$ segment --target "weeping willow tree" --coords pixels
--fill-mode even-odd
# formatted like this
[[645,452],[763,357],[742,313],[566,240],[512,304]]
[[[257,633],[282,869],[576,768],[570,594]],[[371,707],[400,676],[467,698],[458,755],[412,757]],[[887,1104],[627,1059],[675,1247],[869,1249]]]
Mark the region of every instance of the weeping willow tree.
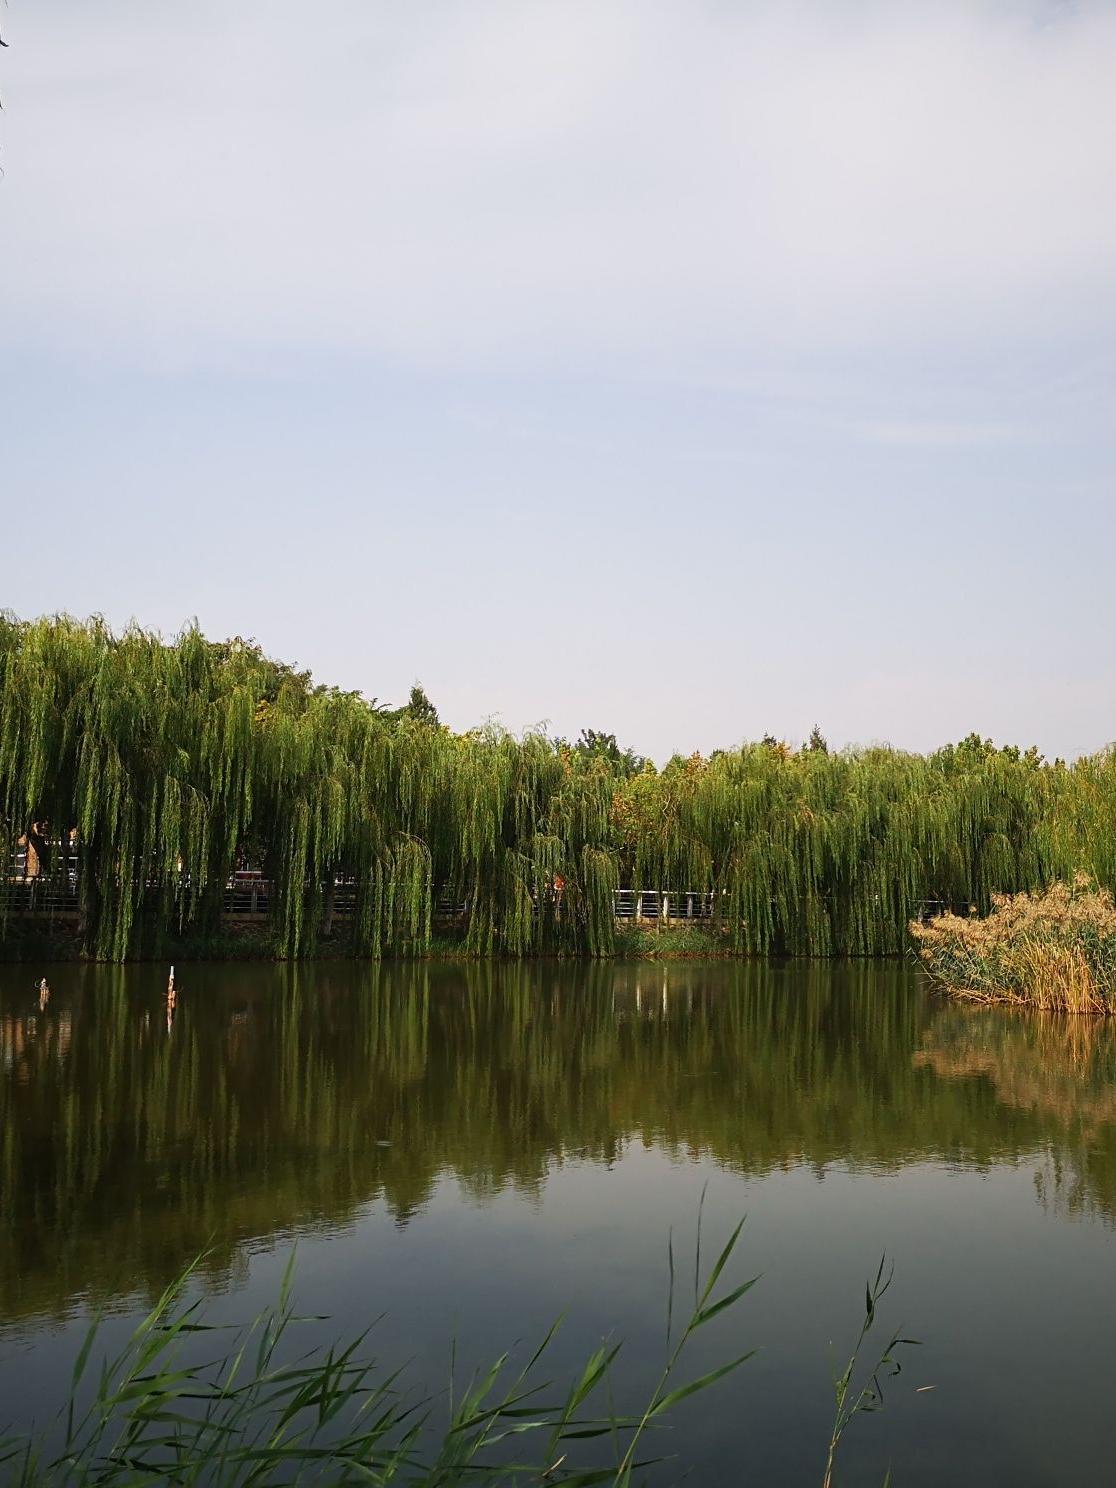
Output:
[[288,955],[307,953],[330,918],[338,882],[354,888],[353,940],[368,954],[425,947],[428,942],[437,888],[469,902],[469,948],[520,954],[549,948],[602,953],[611,947],[615,858],[609,839],[613,781],[601,763],[579,766],[553,742],[534,735],[519,741],[495,730],[456,737],[418,709],[389,713],[356,694],[314,686],[308,675],[268,659],[256,645],[240,640],[214,644],[190,627],[171,644],[134,626],[117,636],[98,620],[80,624],[66,617],[29,623],[0,616],[0,823],[6,862],[32,829],[77,856],[83,939],[90,954],[123,960],[152,928],[215,930],[227,881],[239,862],[253,862],[274,882],[276,931]]
[[810,748],[797,752],[766,743],[704,759],[675,760],[659,774],[648,770],[618,788],[614,810],[622,857],[633,882],[680,892],[713,892],[715,913],[724,920],[735,945],[743,951],[820,955],[894,953],[904,948],[907,922],[928,901],[986,909],[993,893],[1035,886],[1082,869],[1109,883],[1116,868],[1116,759],[1098,756],[1072,767],[1044,765],[1033,751],[999,750],[975,737],[926,757],[880,748],[837,754]]
[[1116,759],[1101,755],[1068,767],[971,739],[924,757],[883,748],[834,754],[819,746],[794,752],[772,740],[730,752],[640,768],[615,751],[571,747],[535,733],[518,739],[496,728],[452,734],[430,706],[389,712],[359,695],[322,687],[240,638],[216,644],[191,627],[170,643],[135,626],[116,634],[102,622],[58,618],[28,623],[0,615],[0,831],[7,863],[22,841],[56,845],[42,871],[59,877],[76,855],[83,941],[89,954],[120,961],[158,934],[217,931],[229,874],[249,862],[273,883],[273,928],[286,955],[305,955],[332,926],[338,885],[347,886],[353,947],[369,955],[421,950],[429,944],[434,904],[440,893],[467,905],[466,946],[474,954],[609,953],[614,943],[613,892],[620,884],[674,893],[709,892],[725,936],[744,953],[877,954],[901,950],[907,922],[925,900],[987,907],[991,893],[1031,888],[1081,869],[1116,888]]

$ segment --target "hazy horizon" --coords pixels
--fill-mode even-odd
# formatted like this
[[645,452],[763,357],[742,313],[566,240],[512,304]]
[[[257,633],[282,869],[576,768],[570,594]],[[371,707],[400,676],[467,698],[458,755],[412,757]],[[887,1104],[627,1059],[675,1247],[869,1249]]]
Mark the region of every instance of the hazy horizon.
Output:
[[285,0],[174,9],[52,0],[5,9],[0,57],[0,410],[0,501],[6,561],[0,604],[25,617],[64,611],[175,632],[192,616],[214,640],[241,633],[324,682],[400,704],[419,679],[449,725],[602,729],[655,760],[773,734],[799,743],[817,723],[834,748],[873,741],[925,752],[972,733],[1071,759],[1116,737],[1109,566],[1115,540],[1116,4],[1048,0],[672,5],[659,0],[386,3],[328,0],[308,14]]

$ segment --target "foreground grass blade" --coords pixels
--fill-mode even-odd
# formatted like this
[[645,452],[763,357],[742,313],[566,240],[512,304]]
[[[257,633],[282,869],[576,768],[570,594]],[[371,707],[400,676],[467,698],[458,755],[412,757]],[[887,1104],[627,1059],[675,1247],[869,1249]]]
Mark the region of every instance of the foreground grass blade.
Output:
[[[634,1488],[635,1477],[665,1459],[645,1453],[643,1442],[680,1404],[722,1383],[756,1353],[750,1349],[682,1383],[674,1383],[688,1343],[697,1329],[731,1311],[752,1289],[756,1278],[735,1284],[719,1299],[712,1298],[739,1245],[743,1221],[735,1226],[706,1276],[696,1266],[694,1307],[641,1410],[616,1409],[618,1343],[601,1343],[561,1392],[540,1375],[559,1329],[555,1322],[518,1371],[504,1354],[474,1376],[460,1398],[448,1394],[448,1418],[438,1427],[439,1401],[403,1388],[399,1369],[381,1375],[374,1360],[362,1356],[367,1330],[343,1346],[316,1347],[292,1363],[282,1363],[288,1331],[297,1321],[292,1306],[293,1271],[286,1268],[277,1305],[240,1332],[226,1352],[197,1363],[188,1351],[212,1331],[187,1293],[196,1262],[173,1281],[118,1354],[102,1361],[92,1388],[85,1384],[99,1331],[96,1322],[86,1334],[74,1362],[69,1399],[60,1416],[61,1450],[44,1453],[45,1439],[33,1433],[0,1435],[0,1463],[4,1488],[132,1488],[159,1483],[236,1488],[275,1483],[375,1484],[380,1488],[490,1488],[517,1483]],[[852,1384],[861,1352],[893,1277],[884,1260],[866,1289],[864,1318],[852,1356],[834,1380],[836,1410],[823,1483],[833,1488],[837,1447],[854,1416],[882,1404],[881,1378],[900,1372],[897,1350],[911,1341],[894,1334],[858,1389]],[[612,1461],[583,1460],[595,1441],[611,1443]],[[672,1319],[675,1272],[672,1240],[669,1256],[668,1328]],[[695,1250],[700,1256],[701,1212]]]

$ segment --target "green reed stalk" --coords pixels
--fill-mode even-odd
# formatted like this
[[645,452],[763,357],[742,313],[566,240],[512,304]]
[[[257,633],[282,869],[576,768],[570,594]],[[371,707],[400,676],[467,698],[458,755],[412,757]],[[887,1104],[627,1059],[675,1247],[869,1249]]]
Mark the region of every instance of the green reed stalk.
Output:
[[[437,1400],[408,1387],[398,1370],[386,1370],[360,1352],[368,1332],[343,1345],[322,1346],[287,1363],[289,1337],[300,1322],[292,1301],[293,1254],[281,1283],[279,1301],[214,1358],[195,1364],[186,1355],[221,1329],[205,1322],[199,1301],[187,1298],[193,1263],[166,1290],[120,1351],[90,1376],[99,1324],[91,1326],[73,1364],[69,1395],[54,1432],[0,1435],[0,1480],[14,1488],[132,1488],[169,1482],[235,1488],[275,1482],[400,1485],[417,1488],[545,1482],[581,1488],[602,1484],[631,1488],[635,1473],[663,1460],[637,1456],[647,1432],[664,1424],[673,1407],[720,1382],[753,1355],[751,1350],[681,1385],[669,1387],[689,1341],[704,1324],[734,1308],[756,1282],[753,1277],[714,1300],[713,1293],[735,1250],[744,1220],[737,1225],[704,1281],[700,1274],[700,1210],[694,1307],[643,1410],[620,1415],[611,1402],[620,1344],[597,1347],[560,1396],[541,1373],[559,1327],[552,1325],[522,1369],[511,1371],[507,1354],[472,1378],[440,1427]],[[858,1354],[887,1286],[882,1267],[868,1295],[868,1314],[849,1365],[837,1383],[837,1418],[829,1447],[823,1488],[832,1488],[837,1447],[852,1418],[882,1402],[877,1375],[885,1367],[898,1374],[895,1350],[908,1339],[892,1338],[867,1386],[854,1397],[848,1391]],[[611,1445],[612,1461],[570,1462],[588,1441]],[[674,1292],[673,1247],[667,1345]]]

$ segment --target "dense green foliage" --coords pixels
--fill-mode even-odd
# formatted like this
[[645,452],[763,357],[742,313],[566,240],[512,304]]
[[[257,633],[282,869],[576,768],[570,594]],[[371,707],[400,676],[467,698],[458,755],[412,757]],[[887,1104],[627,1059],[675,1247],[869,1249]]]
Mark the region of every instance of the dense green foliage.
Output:
[[659,772],[604,734],[587,732],[575,746],[532,733],[518,740],[492,727],[458,736],[442,726],[421,688],[395,713],[355,694],[324,688],[241,639],[215,644],[189,628],[171,645],[135,627],[117,636],[101,623],[56,619],[27,623],[0,617],[0,829],[8,852],[35,821],[74,841],[79,858],[84,942],[89,951],[119,960],[162,931],[216,932],[225,882],[238,861],[250,860],[276,882],[276,932],[289,955],[313,949],[340,877],[356,883],[353,946],[366,953],[421,949],[429,942],[433,903],[441,892],[470,905],[466,947],[473,952],[610,951],[613,945],[612,891],[621,884],[673,892],[714,891],[717,917],[737,950],[819,954],[896,952],[904,946],[907,922],[925,900],[987,907],[992,893],[1034,887],[1079,870],[1116,885],[1116,760],[1105,754],[1068,766],[973,739],[923,758],[882,747],[832,754],[819,735],[797,753],[772,740],[703,758],[675,759]]

